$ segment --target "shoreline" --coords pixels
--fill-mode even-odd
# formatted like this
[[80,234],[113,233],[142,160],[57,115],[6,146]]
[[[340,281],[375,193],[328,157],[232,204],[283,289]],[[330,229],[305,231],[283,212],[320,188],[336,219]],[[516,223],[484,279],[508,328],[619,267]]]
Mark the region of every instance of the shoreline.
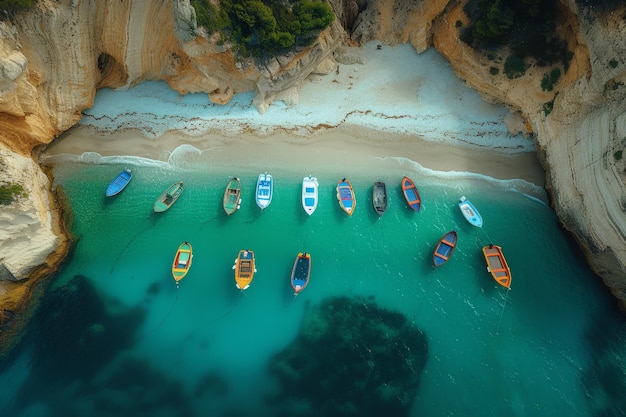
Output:
[[343,126],[319,129],[307,135],[293,133],[287,129],[278,128],[269,133],[246,132],[234,134],[213,130],[200,135],[188,135],[181,131],[169,131],[155,139],[144,136],[140,131],[132,129],[118,130],[114,132],[101,132],[89,126],[78,126],[69,130],[46,147],[41,153],[42,163],[54,163],[65,155],[81,156],[85,153],[96,153],[103,157],[125,156],[138,157],[169,163],[171,155],[185,145],[191,145],[195,151],[194,160],[214,166],[228,167],[234,163],[244,166],[254,166],[298,170],[309,169],[343,172],[347,169],[367,171],[372,168],[374,158],[378,161],[375,165],[392,170],[394,166],[398,167],[398,159],[412,161],[429,170],[445,173],[476,174],[500,180],[522,180],[542,189],[545,185],[546,174],[535,152],[510,153],[510,149],[503,145],[509,152],[498,152],[497,147],[472,145],[462,146],[426,140],[417,135],[384,132],[360,126]]

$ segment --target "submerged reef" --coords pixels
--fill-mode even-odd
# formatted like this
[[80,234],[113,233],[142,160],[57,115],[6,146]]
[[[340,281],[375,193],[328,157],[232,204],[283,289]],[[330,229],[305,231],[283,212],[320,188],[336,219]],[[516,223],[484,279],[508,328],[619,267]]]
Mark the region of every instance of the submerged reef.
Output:
[[279,392],[273,392],[270,402],[279,409],[289,410],[285,413],[294,416],[294,410],[300,410],[297,416],[374,416],[391,415],[397,417],[408,416],[420,382],[420,376],[428,358],[428,344],[425,334],[413,325],[402,314],[387,310],[364,298],[351,298],[343,296],[328,298],[310,309],[304,317],[299,334],[293,342],[270,361],[270,374],[276,378]]
[[104,300],[99,294],[89,278],[78,274],[66,284],[50,291],[44,296],[23,340],[24,347],[30,352],[30,368],[10,408],[5,415],[23,415],[74,416],[83,415],[100,416],[153,415],[162,410],[177,411],[184,404],[182,390],[173,380],[153,369],[147,361],[132,359],[124,359],[118,363],[119,353],[135,344],[137,330],[145,317],[145,311],[141,308],[124,308],[115,300]]

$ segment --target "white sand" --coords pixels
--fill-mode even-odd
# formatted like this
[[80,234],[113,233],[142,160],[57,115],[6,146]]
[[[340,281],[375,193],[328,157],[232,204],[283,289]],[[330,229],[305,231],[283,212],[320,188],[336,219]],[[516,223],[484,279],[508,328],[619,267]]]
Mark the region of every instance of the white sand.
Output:
[[512,155],[495,153],[489,148],[450,145],[443,142],[428,142],[413,135],[385,133],[383,139],[379,131],[353,126],[344,126],[316,132],[304,138],[284,132],[262,135],[245,133],[233,137],[219,132],[207,133],[201,136],[190,137],[178,132],[169,132],[157,139],[147,138],[132,130],[103,134],[86,127],[77,127],[49,146],[45,153],[45,161],[54,162],[69,155],[79,156],[93,151],[102,156],[134,156],[167,163],[174,163],[172,156],[178,152],[185,152],[182,145],[191,145],[198,153],[193,157],[200,162],[209,163],[216,167],[224,167],[232,164],[236,159],[238,165],[262,169],[279,167],[286,170],[320,171],[341,173],[368,170],[373,166],[390,171],[406,171],[403,161],[410,160],[432,171],[467,173],[474,173],[502,180],[520,179],[541,187],[545,181],[545,174],[534,153],[523,153]]
[[503,119],[510,113],[503,107],[485,103],[478,94],[458,80],[446,61],[432,49],[419,55],[408,45],[377,50],[374,42],[349,52],[358,55],[365,64],[339,65],[339,72],[316,78],[302,87],[296,105],[290,107],[281,102],[274,102],[265,114],[260,114],[252,105],[252,93],[238,94],[225,106],[211,104],[205,94],[178,95],[164,83],[148,82],[126,91],[103,90],[98,93],[94,107],[86,112],[79,126],[67,132],[46,150],[43,161],[53,162],[70,154],[95,163],[116,161],[98,157],[137,156],[174,165],[189,164],[195,161],[223,167],[235,164],[264,170],[279,168],[343,173],[347,171],[390,170],[406,171],[411,161],[436,174],[470,177],[486,176],[501,180],[516,180],[514,187],[544,199],[545,173],[536,157],[533,141],[520,135],[510,136]]

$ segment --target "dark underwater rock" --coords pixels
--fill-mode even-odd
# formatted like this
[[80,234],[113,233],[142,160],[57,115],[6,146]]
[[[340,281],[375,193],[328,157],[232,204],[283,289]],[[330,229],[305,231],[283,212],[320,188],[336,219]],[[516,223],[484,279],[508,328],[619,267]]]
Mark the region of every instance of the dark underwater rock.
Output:
[[310,309],[304,318],[299,335],[286,349],[275,356],[270,363],[270,373],[277,378],[279,390],[270,401],[279,409],[287,407],[291,416],[299,406],[301,416],[392,416],[397,417],[408,416],[420,382],[420,376],[428,357],[428,343],[424,333],[411,324],[405,316],[379,307],[371,301],[361,298],[333,297]]

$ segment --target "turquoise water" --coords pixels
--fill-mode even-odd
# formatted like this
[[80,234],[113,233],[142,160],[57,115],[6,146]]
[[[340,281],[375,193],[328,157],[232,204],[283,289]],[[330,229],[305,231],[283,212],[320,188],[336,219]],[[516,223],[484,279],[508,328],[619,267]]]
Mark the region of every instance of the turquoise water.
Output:
[[[417,416],[559,416],[620,415],[626,403],[623,399],[626,328],[606,291],[576,254],[558,227],[558,220],[547,206],[500,183],[438,178],[407,166],[406,172],[416,183],[422,196],[423,210],[417,214],[406,207],[400,191],[400,174],[346,172],[358,197],[353,217],[346,216],[338,206],[334,187],[340,178],[328,173],[313,173],[320,181],[320,201],[316,212],[309,218],[302,209],[300,195],[301,178],[310,172],[275,171],[275,199],[262,213],[253,201],[257,172],[241,166],[236,173],[218,169],[180,170],[136,162],[133,180],[120,196],[104,200],[105,185],[126,165],[67,162],[55,167],[55,182],[67,192],[74,211],[73,231],[78,239],[73,256],[53,280],[17,354],[3,360],[0,370],[0,416],[224,416],[325,415],[294,386],[281,390],[268,369],[268,362],[297,337],[303,317],[318,304],[338,295],[400,314],[426,336],[428,355],[416,390],[405,393],[406,415]],[[499,287],[487,273],[480,248],[492,242],[502,246],[514,276],[511,292]],[[258,272],[246,293],[236,290],[231,267],[240,248],[255,250]],[[312,276],[309,286],[295,298],[289,283],[290,270],[299,250],[312,253]],[[194,245],[193,267],[177,289],[169,271],[177,246],[185,240]],[[242,209],[226,217],[220,204],[225,185],[233,173],[242,178]],[[435,270],[431,261],[436,242],[450,229],[459,232],[458,245],[449,262]],[[170,183],[184,179],[187,190],[167,213],[153,214],[152,203]],[[380,220],[372,208],[371,191],[375,180],[387,182],[390,207]],[[468,225],[457,206],[460,195],[466,195],[480,211],[485,222],[482,230]],[[319,387],[326,386],[325,378],[341,370],[308,363],[319,368]],[[359,353],[369,349],[370,341],[351,334]],[[367,364],[373,371],[393,365],[371,360]],[[304,362],[320,357],[313,352],[301,352]],[[326,415],[356,415],[355,409]],[[347,355],[346,364],[360,359]]]

